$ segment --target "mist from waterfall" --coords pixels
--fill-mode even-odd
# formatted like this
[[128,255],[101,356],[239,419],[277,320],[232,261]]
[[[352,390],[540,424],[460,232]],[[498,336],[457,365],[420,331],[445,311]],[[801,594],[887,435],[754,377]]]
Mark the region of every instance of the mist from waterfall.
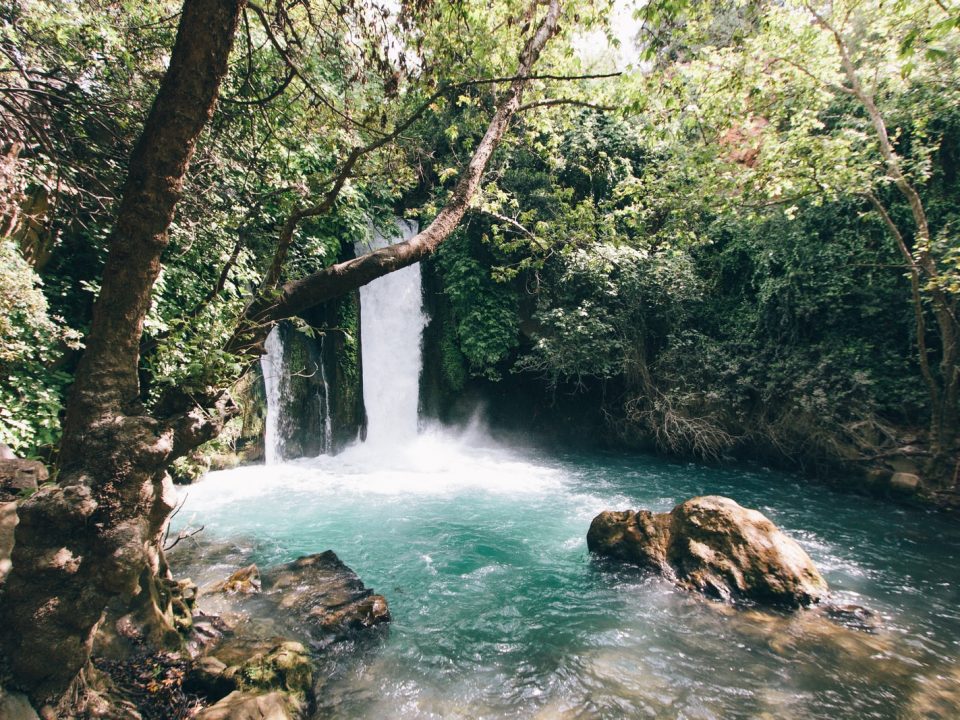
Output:
[[[427,321],[422,309],[421,274],[419,263],[383,276],[360,288],[363,392],[367,421],[366,443],[381,445],[396,445],[416,436],[418,428],[419,384],[422,362],[422,333]],[[415,235],[418,229],[416,221],[396,220],[396,233],[385,235],[374,228],[369,239],[356,245],[358,254],[407,240]]]

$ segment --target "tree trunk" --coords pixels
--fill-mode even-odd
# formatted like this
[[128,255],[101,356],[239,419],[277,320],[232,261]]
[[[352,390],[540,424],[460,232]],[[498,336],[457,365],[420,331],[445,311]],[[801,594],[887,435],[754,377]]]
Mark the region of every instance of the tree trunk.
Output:
[[[873,126],[886,174],[909,205],[915,229],[912,249],[908,247],[901,232],[875,196],[868,195],[893,235],[904,258],[910,268],[914,307],[917,314],[917,338],[920,366],[928,387],[931,408],[930,443],[933,459],[931,466],[934,476],[945,477],[952,463],[957,463],[960,423],[958,404],[960,389],[958,358],[958,327],[955,304],[942,287],[938,262],[932,250],[932,236],[924,203],[917,188],[903,171],[900,158],[890,138],[886,122],[872,94],[861,81],[849,48],[840,28],[834,26],[809,3],[807,7],[817,24],[831,34],[840,56],[841,66],[850,86],[841,89],[859,101]],[[926,352],[923,310],[920,295],[922,289],[921,278],[927,279],[931,286],[927,291],[939,334],[941,357],[939,377],[933,375]]]
[[185,0],[170,64],[130,161],[91,328],[67,407],[58,487],[42,489],[20,507],[12,571],[6,582],[0,616],[0,640],[15,683],[38,702],[59,698],[89,660],[92,640],[110,600],[138,598],[146,613],[155,615],[155,635],[169,624],[156,600],[163,592],[155,580],[162,566],[160,537],[174,500],[165,468],[176,456],[217,433],[223,418],[194,409],[162,422],[148,416],[140,405],[137,371],[142,330],[173,215],[197,138],[211,116],[227,64],[243,0]]

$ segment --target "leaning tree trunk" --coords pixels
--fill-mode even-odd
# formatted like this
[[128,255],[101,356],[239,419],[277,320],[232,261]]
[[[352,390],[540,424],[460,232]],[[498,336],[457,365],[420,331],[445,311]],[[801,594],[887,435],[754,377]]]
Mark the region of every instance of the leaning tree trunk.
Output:
[[12,571],[6,582],[0,613],[0,641],[15,683],[38,702],[59,698],[89,660],[93,637],[111,600],[122,598],[153,609],[162,629],[164,617],[156,601],[164,590],[156,581],[161,562],[158,540],[174,500],[164,469],[177,454],[219,431],[217,419],[195,409],[162,423],[148,416],[140,404],[137,371],[140,339],[167,234],[198,136],[212,115],[244,0],[185,0],[170,64],[130,161],[87,345],[67,407],[58,486],[42,489],[20,507]]
[[[872,124],[886,175],[909,205],[914,225],[914,244],[911,252],[901,231],[876,197],[868,192],[869,198],[894,237],[911,273],[911,282],[917,325],[917,342],[921,371],[928,388],[931,409],[930,444],[933,456],[930,468],[934,477],[944,478],[952,467],[960,469],[956,455],[960,445],[958,407],[960,384],[958,361],[958,325],[955,302],[942,287],[938,262],[931,249],[933,239],[925,206],[918,189],[904,171],[898,154],[889,134],[886,121],[869,86],[861,82],[853,54],[840,29],[808,3],[807,8],[817,24],[832,36],[839,53],[841,66],[849,86],[840,86],[842,91],[858,100]],[[935,377],[930,367],[926,346],[924,312],[921,296],[921,278],[925,278],[933,287],[928,293],[933,314],[936,320],[941,346],[940,377]]]

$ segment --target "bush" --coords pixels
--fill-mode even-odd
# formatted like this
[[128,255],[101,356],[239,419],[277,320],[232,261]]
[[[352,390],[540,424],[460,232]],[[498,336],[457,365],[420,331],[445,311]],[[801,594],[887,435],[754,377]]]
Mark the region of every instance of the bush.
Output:
[[35,456],[41,448],[54,445],[59,438],[60,428],[59,418],[64,389],[71,379],[67,373],[54,369],[65,350],[79,348],[78,334],[64,325],[62,319],[49,314],[47,301],[41,290],[41,280],[11,241],[0,239],[0,439],[20,455]]

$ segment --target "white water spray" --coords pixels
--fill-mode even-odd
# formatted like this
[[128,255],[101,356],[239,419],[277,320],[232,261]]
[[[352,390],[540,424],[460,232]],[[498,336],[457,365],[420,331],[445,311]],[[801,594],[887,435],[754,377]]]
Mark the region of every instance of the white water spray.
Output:
[[[367,443],[397,445],[416,436],[418,427],[419,383],[422,360],[422,334],[427,319],[422,311],[421,276],[419,263],[385,275],[361,288],[361,325],[363,392],[367,418]],[[418,227],[416,222],[397,219],[397,235],[388,238],[373,230],[371,240],[357,244],[357,253],[367,252],[409,239],[416,234]]]

